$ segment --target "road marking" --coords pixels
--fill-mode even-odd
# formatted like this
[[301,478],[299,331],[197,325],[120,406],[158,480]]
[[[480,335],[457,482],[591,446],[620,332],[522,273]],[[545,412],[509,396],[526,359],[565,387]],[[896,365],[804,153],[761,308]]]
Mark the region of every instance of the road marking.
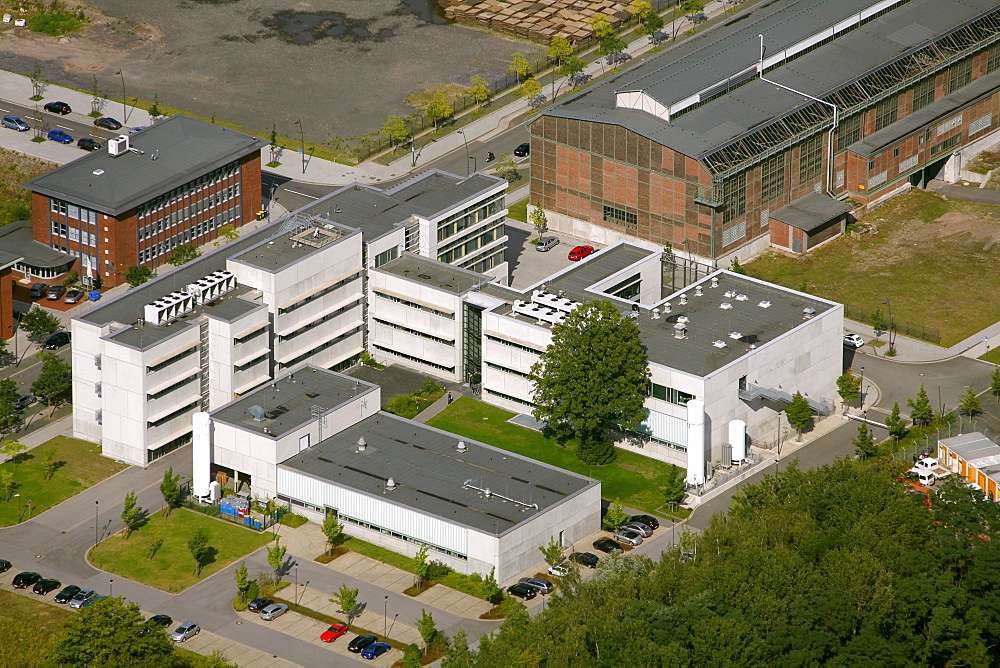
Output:
[[6,109],[4,109],[0,108],[0,112],[5,113],[10,113],[10,110]]
[[74,128],[66,126],[57,125],[56,127],[61,128],[67,130],[73,130]]
[[296,191],[291,190],[289,189],[285,189],[286,192],[306,197],[314,200],[319,199],[319,197],[310,195]]

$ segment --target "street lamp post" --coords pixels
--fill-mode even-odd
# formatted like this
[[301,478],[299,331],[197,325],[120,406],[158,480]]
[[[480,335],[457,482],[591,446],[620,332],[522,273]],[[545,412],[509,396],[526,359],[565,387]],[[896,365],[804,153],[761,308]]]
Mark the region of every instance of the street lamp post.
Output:
[[298,590],[297,567],[297,562],[294,567],[295,575],[295,597],[294,597],[296,605],[298,604]]
[[97,547],[99,541],[98,532],[98,525],[99,519],[98,521],[99,509],[99,500],[95,500],[95,542],[94,546]]
[[30,520],[32,507],[32,500],[28,500],[27,503],[27,519]]
[[109,579],[109,598],[113,598],[113,579]]
[[470,156],[468,148],[467,138],[463,130],[457,130],[456,132],[461,135],[462,135],[464,143],[466,156],[467,160],[466,162],[467,170],[467,176],[470,174],[469,169]]
[[300,140],[300,152],[302,163],[302,173],[304,174],[306,170],[305,154],[304,149],[304,132],[302,124],[301,119],[295,120],[295,124],[299,126]]
[[18,492],[13,495],[17,498],[18,508],[18,520],[20,523],[21,515],[21,509],[20,496],[21,496]]
[[864,373],[865,367],[861,365],[860,369],[861,373],[860,382],[860,392],[861,390],[860,399],[860,405],[859,409],[863,412],[864,408]]
[[384,598],[384,631],[383,636],[387,636],[388,623],[387,620],[387,608],[388,594]]
[[121,78],[123,101],[123,124],[127,124],[128,120],[128,116],[126,94],[124,78],[123,72],[120,70],[115,71]]
[[882,303],[887,306],[889,322],[888,324],[889,328],[889,349],[886,351],[892,355],[895,353],[894,344],[894,330],[890,299],[887,297]]

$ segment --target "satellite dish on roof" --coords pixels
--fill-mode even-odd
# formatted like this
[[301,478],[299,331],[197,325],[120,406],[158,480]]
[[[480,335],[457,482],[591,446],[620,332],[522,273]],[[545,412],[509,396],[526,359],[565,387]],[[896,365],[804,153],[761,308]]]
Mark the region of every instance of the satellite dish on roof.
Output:
[[251,405],[248,409],[254,420],[255,421],[260,422],[265,419],[265,411],[261,406],[257,405]]

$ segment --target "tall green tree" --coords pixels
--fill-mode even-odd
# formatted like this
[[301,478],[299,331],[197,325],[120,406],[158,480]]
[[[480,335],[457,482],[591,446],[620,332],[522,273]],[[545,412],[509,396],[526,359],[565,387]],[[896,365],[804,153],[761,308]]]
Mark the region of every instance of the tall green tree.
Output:
[[37,339],[41,339],[58,330],[60,326],[60,322],[58,318],[49,311],[34,304],[20,319],[20,329],[24,331],[30,338]]
[[136,523],[142,515],[143,508],[137,505],[137,496],[134,489],[126,495],[123,505],[120,517],[124,524],[124,539],[126,540],[130,537]]
[[885,423],[891,436],[897,439],[904,437],[907,431],[906,420],[901,416],[899,402],[896,401],[890,414]]
[[165,261],[176,266],[180,266],[201,256],[201,253],[194,244],[182,244],[175,247],[173,254]]
[[671,471],[664,485],[663,494],[664,492],[664,498],[667,503],[679,503],[683,500],[687,490],[687,486],[685,480],[685,472],[682,468],[675,466]]
[[796,392],[788,406],[785,407],[784,412],[788,421],[796,430],[798,436],[808,427],[812,419],[812,413],[808,402],[800,392]]
[[412,643],[407,645],[400,663],[401,668],[420,668],[422,665],[422,658],[423,654],[419,646],[416,643]]
[[615,529],[625,523],[630,519],[630,515],[624,511],[623,507],[619,504],[610,504],[607,509],[602,519],[602,528],[609,530]]
[[470,649],[468,642],[468,637],[467,633],[464,629],[458,631],[452,638],[448,648],[444,656],[441,661],[441,668],[471,668],[475,664],[476,652]]
[[15,405],[20,396],[20,392],[16,383],[11,378],[5,378],[0,381],[0,433],[6,433],[18,425],[21,421],[21,414],[16,410]]
[[884,315],[880,309],[876,309],[870,316],[870,323],[875,332],[876,336],[880,336],[886,329],[886,321]]
[[529,74],[531,70],[531,66],[524,54],[519,52],[511,53],[511,61],[508,68],[508,72],[515,75],[519,80]]
[[190,553],[194,563],[193,572],[199,576],[212,549],[209,544],[209,534],[203,529],[199,528],[190,537],[187,544]]
[[633,430],[645,417],[644,403],[649,382],[648,360],[636,324],[629,318],[624,317],[610,301],[594,300],[578,307],[568,314],[563,322],[552,326],[552,342],[531,370],[530,380],[534,383],[535,418],[573,431],[579,439],[577,455],[582,461],[592,464],[607,464],[615,459],[616,452],[606,430],[616,426]]
[[410,133],[405,119],[397,115],[390,115],[381,130],[381,134],[388,140],[392,147],[410,140]]
[[344,527],[342,523],[338,522],[336,517],[331,514],[327,514],[322,525],[321,529],[326,539],[328,554],[332,554],[335,548],[343,541],[344,537],[343,531]]
[[994,397],[1000,402],[1000,366],[995,366],[991,376],[990,390]]
[[543,209],[539,207],[535,207],[529,215],[529,222],[534,226],[537,236],[540,238],[543,233],[547,230],[547,218]]
[[0,468],[0,486],[3,490],[2,501],[8,501],[14,488],[14,472],[6,468]]
[[411,570],[417,575],[418,581],[418,586],[423,584],[427,578],[429,564],[427,559],[429,548],[427,545],[422,545],[417,552],[411,559]]
[[969,386],[966,391],[960,398],[958,404],[959,411],[965,416],[974,417],[982,413],[982,406],[979,398],[972,386]]
[[81,609],[67,619],[64,633],[56,639],[55,645],[46,658],[55,665],[66,666],[141,666],[146,667],[174,665],[174,648],[166,633],[158,632],[144,632],[144,617],[136,603],[126,603],[122,597],[103,599]]
[[274,571],[275,577],[279,576],[285,561],[285,556],[288,549],[280,544],[280,536],[276,536],[274,546],[267,546],[267,560],[268,564]]
[[21,443],[13,440],[5,440],[0,447],[0,453],[10,459],[14,465],[15,473],[22,459],[21,454],[27,450],[27,445]]
[[51,480],[54,474],[64,463],[57,460],[57,451],[53,448],[46,448],[41,454],[41,462],[44,473],[43,478],[46,480]]
[[554,536],[550,538],[549,543],[538,548],[540,552],[541,552],[546,563],[552,565],[558,560],[562,553],[562,546],[557,537]]
[[143,284],[149,281],[155,276],[155,272],[150,267],[143,265],[127,265],[123,274],[123,279],[133,288]]
[[864,422],[860,422],[857,436],[852,441],[856,454],[865,457],[875,456],[877,453],[877,449],[874,443],[872,432],[868,429],[868,425]]
[[852,370],[849,367],[837,380],[838,394],[845,403],[852,403],[858,400],[861,394],[861,378],[853,374]]
[[250,589],[250,585],[251,581],[248,574],[248,570],[245,561],[234,571],[234,578],[237,588],[237,597],[240,602],[244,604],[248,602],[248,593]]
[[[574,50],[572,45],[564,36],[558,35],[552,38],[546,52],[549,58],[556,62],[556,70],[562,74],[561,68],[566,59],[574,57]],[[557,77],[552,75],[551,94],[554,101],[556,92],[556,81]]]
[[355,588],[351,588],[346,584],[342,584],[339,590],[334,593],[333,597],[329,601],[337,604],[340,611],[348,616],[348,627],[353,621],[358,601],[359,589]]
[[173,508],[180,504],[181,492],[179,486],[180,474],[174,475],[172,465],[164,473],[160,486],[160,491],[165,505],[163,511],[165,517],[169,515]]
[[61,357],[53,353],[44,352],[38,355],[42,360],[42,365],[38,376],[31,386],[31,392],[43,399],[48,406],[55,406],[69,400],[72,390],[72,372],[71,365]]
[[427,118],[437,127],[440,122],[454,115],[454,110],[444,93],[434,93],[424,113]]
[[934,414],[924,386],[922,383],[915,399],[911,398],[907,398],[907,404],[910,409],[910,418],[914,425],[927,426],[934,420]]
[[428,651],[440,632],[438,630],[433,616],[424,609],[422,609],[420,618],[417,619],[416,624],[418,630],[425,644],[425,652]]
[[492,97],[493,93],[492,89],[487,81],[482,77],[478,75],[474,75],[470,79],[471,86],[469,92],[473,97],[477,104],[482,105],[488,101]]

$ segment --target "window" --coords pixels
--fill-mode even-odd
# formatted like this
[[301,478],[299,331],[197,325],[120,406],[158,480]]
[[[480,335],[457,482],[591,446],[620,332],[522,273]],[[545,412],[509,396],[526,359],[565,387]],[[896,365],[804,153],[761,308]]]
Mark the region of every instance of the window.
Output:
[[350,276],[318,292],[288,306],[278,309],[279,316],[286,314],[311,303],[340,288],[345,286],[356,279],[361,274],[357,273]]
[[803,185],[815,179],[820,175],[822,166],[823,144],[823,135],[817,134],[803,142],[800,146],[799,159],[799,184]]
[[442,311],[406,300],[401,298],[374,290],[374,293],[377,297],[401,304],[408,307],[424,311],[439,316],[453,320],[455,319],[455,314]]
[[972,71],[972,57],[961,60],[950,68],[949,77],[949,93],[952,93],[971,83]]
[[837,140],[838,151],[842,151],[862,138],[862,115],[858,114],[854,116],[844,120],[840,124],[838,132],[838,142]]
[[939,153],[947,150],[960,143],[962,139],[962,134],[959,133],[938,144],[931,147],[929,152],[931,156],[933,156]]
[[266,325],[244,336],[234,338],[234,345],[237,345],[245,343],[264,334],[269,329]]
[[878,103],[875,110],[875,130],[877,131],[889,126],[897,120],[898,114],[898,98],[894,95]]
[[197,401],[189,404],[155,421],[147,421],[147,428],[150,429],[155,428],[181,416],[187,412],[199,407],[199,402]]
[[198,378],[198,374],[196,372],[195,374],[154,393],[147,393],[147,400],[156,400],[185,385],[193,381]]
[[374,268],[377,268],[397,258],[398,256],[398,249],[396,246],[377,255],[374,260]]
[[496,370],[515,375],[525,378],[529,378],[530,374],[522,371],[513,369],[491,362],[487,361],[486,363],[488,367]]
[[234,372],[239,372],[244,371],[253,367],[268,359],[270,356],[270,352],[266,352],[261,355],[243,364],[234,365]]
[[899,157],[899,151],[900,151],[899,147],[895,147],[893,150],[893,157],[895,158]]
[[779,197],[783,191],[784,185],[785,159],[785,154],[781,153],[767,159],[762,163],[761,172],[761,202],[766,203]]
[[384,326],[426,339],[450,346],[454,346],[454,340],[448,340],[395,323],[378,318],[374,318],[375,322]]
[[935,90],[936,78],[932,76],[916,84],[913,89],[913,99],[912,110],[914,112],[932,103],[935,98]]
[[485,393],[527,406],[536,406],[536,404],[530,401],[497,391],[487,388]]
[[520,350],[540,355],[544,351],[541,349],[535,348],[508,340],[487,334],[485,339]]
[[603,208],[603,221],[618,224],[630,230],[637,230],[637,215],[617,208],[605,205]]
[[433,362],[429,361],[378,345],[372,346],[377,350],[383,353],[435,368],[445,371],[449,373],[454,373],[454,366],[449,367]]
[[744,172],[726,179],[722,184],[721,189],[721,195],[723,220],[723,224],[731,222],[744,215],[746,203],[745,193],[746,185],[746,173]]
[[163,369],[170,365],[182,360],[198,351],[198,347],[194,346],[166,360],[154,365],[146,367],[146,373],[151,374]]
[[654,383],[650,383],[648,394],[653,398],[663,400],[681,406],[686,406],[689,401],[695,398],[693,395],[671,388]]
[[988,59],[986,72],[990,73],[1000,68],[1000,42],[998,42],[989,47],[987,51]]

